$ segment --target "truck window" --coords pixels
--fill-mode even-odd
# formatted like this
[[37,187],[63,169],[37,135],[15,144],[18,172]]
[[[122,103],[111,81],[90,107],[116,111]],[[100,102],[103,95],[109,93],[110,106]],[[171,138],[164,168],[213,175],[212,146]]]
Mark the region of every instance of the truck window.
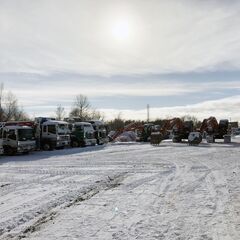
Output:
[[6,138],[6,131],[3,131],[3,138]]
[[47,132],[47,126],[43,126],[43,132]]
[[14,130],[10,130],[8,136],[9,139],[16,140],[16,135]]
[[56,126],[54,125],[48,125],[48,131],[49,133],[56,134]]

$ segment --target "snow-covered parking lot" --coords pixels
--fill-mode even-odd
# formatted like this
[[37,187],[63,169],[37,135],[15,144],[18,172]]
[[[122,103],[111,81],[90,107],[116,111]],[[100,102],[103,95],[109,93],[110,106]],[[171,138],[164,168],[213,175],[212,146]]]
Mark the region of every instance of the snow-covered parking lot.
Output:
[[160,239],[175,240],[197,239],[205,240],[240,239],[240,142],[236,138],[233,143],[229,144],[218,143],[212,144],[203,143],[194,148],[183,143],[176,144],[167,141],[156,147],[146,144],[135,143],[121,144],[110,144],[106,146],[61,150],[49,152],[36,152],[29,155],[0,158],[0,239],[66,239]]

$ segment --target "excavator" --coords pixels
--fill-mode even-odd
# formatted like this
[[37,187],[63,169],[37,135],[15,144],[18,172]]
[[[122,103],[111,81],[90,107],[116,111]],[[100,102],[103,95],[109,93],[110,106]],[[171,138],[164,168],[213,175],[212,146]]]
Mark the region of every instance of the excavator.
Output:
[[154,128],[151,135],[151,144],[156,145],[160,144],[161,141],[168,138],[169,132],[172,131],[173,136],[172,138],[173,142],[181,142],[183,138],[184,139],[187,139],[189,134],[189,133],[193,131],[193,122],[191,121],[184,121],[179,118],[172,118],[174,119],[169,119],[164,121],[164,123],[161,127],[159,126]]
[[[204,119],[201,125],[199,130],[195,132],[193,132],[189,135],[189,139],[188,140],[190,145],[192,145],[199,144],[202,140],[203,137],[206,137],[207,141],[210,142],[214,142],[216,138],[217,139],[223,139],[226,134],[228,133],[229,127],[229,122],[227,119],[223,119],[218,122],[216,118],[212,116],[210,118]],[[199,133],[201,134],[196,134]]]

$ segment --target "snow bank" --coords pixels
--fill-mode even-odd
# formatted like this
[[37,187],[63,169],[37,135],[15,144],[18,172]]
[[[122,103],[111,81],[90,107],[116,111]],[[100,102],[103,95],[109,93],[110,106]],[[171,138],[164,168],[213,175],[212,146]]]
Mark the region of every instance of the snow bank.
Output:
[[136,142],[137,136],[135,132],[131,131],[126,131],[128,132],[124,132],[119,136],[117,137],[115,141],[120,142]]

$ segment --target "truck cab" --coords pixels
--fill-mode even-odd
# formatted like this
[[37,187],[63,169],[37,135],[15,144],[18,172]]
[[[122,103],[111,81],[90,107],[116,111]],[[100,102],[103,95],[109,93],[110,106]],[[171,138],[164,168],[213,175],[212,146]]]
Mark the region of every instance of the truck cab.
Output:
[[68,127],[68,123],[64,121],[58,121],[53,119],[47,118],[37,118],[39,119],[35,119],[37,123],[37,136],[40,147],[44,150],[62,149],[65,147],[70,145],[70,132]]
[[14,155],[18,153],[28,153],[35,150],[36,146],[36,142],[34,134],[34,130],[33,128],[29,126],[17,125],[8,125],[8,123],[1,128],[0,135],[1,133],[2,143],[3,149],[5,154],[10,155]]
[[97,141],[95,137],[95,131],[93,127],[90,123],[86,122],[76,122],[71,125],[71,146],[74,147],[80,147],[91,146],[95,146]]
[[106,124],[104,122],[97,120],[92,120],[87,122],[91,123],[95,131],[95,137],[98,145],[102,145],[103,144],[108,143],[107,128]]

